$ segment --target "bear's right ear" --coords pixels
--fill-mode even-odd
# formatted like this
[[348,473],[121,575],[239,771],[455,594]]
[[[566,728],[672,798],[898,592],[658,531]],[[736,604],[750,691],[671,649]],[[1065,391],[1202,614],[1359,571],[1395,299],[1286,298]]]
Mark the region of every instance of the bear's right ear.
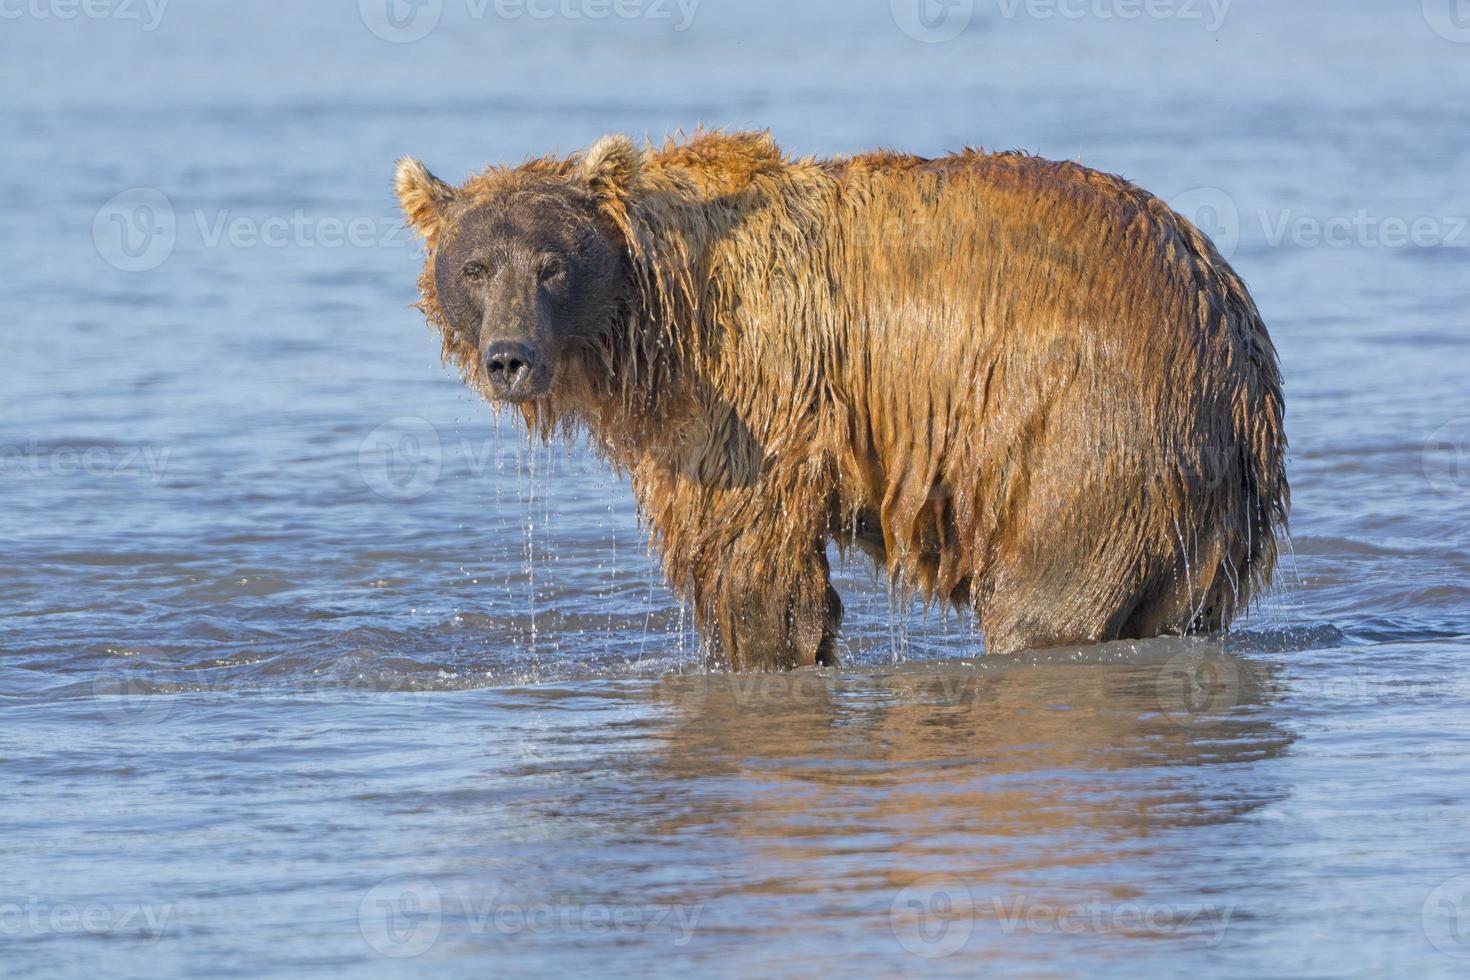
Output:
[[619,134],[612,134],[600,138],[583,155],[578,166],[578,175],[595,196],[601,199],[619,199],[627,197],[640,178],[643,154],[629,137]]
[[405,156],[397,164],[394,186],[399,203],[408,224],[433,247],[442,229],[444,212],[455,196],[455,189],[429,172],[419,160]]

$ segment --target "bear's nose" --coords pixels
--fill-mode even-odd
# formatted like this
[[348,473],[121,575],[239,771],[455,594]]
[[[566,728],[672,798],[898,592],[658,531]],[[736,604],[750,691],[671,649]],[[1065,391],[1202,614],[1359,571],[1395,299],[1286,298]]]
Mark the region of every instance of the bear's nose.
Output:
[[486,349],[485,360],[488,377],[495,387],[508,393],[512,392],[530,376],[535,366],[536,351],[525,344],[513,342],[495,342]]

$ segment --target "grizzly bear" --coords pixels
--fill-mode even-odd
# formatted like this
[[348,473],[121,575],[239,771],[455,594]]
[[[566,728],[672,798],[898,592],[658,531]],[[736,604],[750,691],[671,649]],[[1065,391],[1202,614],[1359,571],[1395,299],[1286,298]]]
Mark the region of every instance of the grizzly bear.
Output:
[[608,135],[582,154],[487,169],[454,188],[411,159],[399,161],[394,188],[408,222],[427,243],[420,306],[467,383],[496,405],[514,405],[537,438],[586,432],[593,448],[628,478],[672,586],[691,600],[711,661],[739,670],[833,664],[843,605],[829,582],[828,541],[868,553],[902,589],[975,610],[988,653],[1223,629],[1269,584],[1289,504],[1281,385],[1275,350],[1246,287],[1204,234],[1160,200],[1115,175],[1018,153],[965,152],[934,159],[887,151],[830,159],[788,158],[766,133],[703,133],[655,147]]

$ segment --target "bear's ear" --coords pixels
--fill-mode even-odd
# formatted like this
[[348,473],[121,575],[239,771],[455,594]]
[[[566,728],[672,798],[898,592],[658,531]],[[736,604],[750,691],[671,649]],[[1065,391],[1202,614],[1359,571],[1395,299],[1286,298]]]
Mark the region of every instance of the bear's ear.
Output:
[[625,197],[639,180],[642,164],[642,153],[629,137],[619,134],[611,134],[600,138],[584,154],[578,167],[578,176],[599,199]]
[[452,187],[429,172],[419,160],[405,156],[397,164],[394,187],[399,203],[408,224],[432,246],[435,242],[442,228],[444,211],[453,200],[456,192]]

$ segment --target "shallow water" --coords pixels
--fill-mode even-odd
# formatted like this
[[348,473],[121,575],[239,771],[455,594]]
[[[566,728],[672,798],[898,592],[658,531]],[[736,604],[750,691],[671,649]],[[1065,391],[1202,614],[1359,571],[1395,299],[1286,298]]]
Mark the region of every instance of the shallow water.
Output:
[[[1164,4],[1165,18],[1100,17],[1113,6],[977,3],[967,31],[937,44],[908,37],[884,4],[701,3],[686,30],[670,3],[632,19],[512,18],[449,0],[428,36],[400,43],[375,36],[351,5],[180,3],[161,14],[59,17],[43,2],[0,24],[3,360],[0,364],[0,963],[14,973],[479,975],[557,970],[817,974],[858,962],[866,972],[1462,975],[1470,961],[1469,722],[1470,313],[1470,49],[1448,5],[1235,1],[1214,30],[1208,4]],[[583,145],[608,129],[658,135],[697,123],[768,126],[791,151],[830,153],[882,143],[934,154],[970,143],[1077,159],[1137,179],[1211,227],[1263,307],[1287,376],[1295,512],[1282,586],[1234,635],[985,659],[972,623],[904,606],[856,564],[839,575],[849,610],[843,670],[752,678],[704,675],[686,617],[653,572],[625,487],[575,449],[527,446],[439,368],[434,342],[410,306],[419,258],[386,191],[393,158],[412,151],[448,178],[490,161]]]

